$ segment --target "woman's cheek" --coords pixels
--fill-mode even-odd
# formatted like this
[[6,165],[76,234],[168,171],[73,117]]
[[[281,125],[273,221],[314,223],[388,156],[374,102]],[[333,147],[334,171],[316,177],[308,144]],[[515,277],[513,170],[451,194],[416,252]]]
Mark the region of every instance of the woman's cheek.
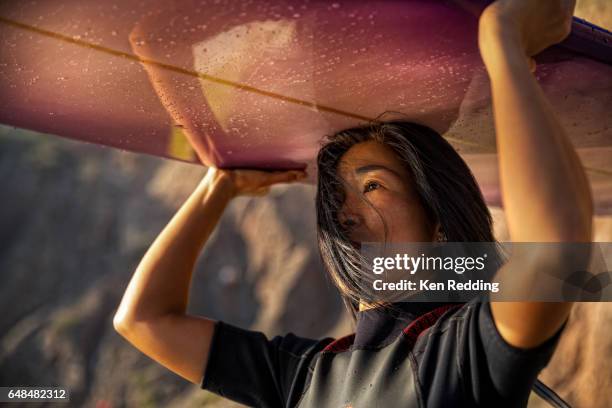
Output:
[[427,228],[428,223],[425,218],[425,214],[419,206],[412,205],[412,203],[408,203],[404,200],[398,200],[393,206],[387,217],[390,227],[390,236],[393,241],[398,242],[418,242],[425,241],[429,239]]
[[402,218],[403,210],[397,208],[398,203],[391,195],[380,193],[370,198],[370,202],[374,208],[369,208],[369,209],[365,218],[369,230],[380,240],[384,239],[385,223],[390,234],[393,228],[393,224],[399,222],[405,222]]

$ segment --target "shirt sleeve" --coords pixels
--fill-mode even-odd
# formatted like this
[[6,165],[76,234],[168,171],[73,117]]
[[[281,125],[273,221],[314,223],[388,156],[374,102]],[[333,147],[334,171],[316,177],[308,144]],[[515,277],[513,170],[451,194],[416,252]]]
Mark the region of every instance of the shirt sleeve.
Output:
[[201,388],[245,405],[259,407],[283,407],[292,405],[301,394],[311,360],[332,338],[326,338],[321,340],[299,337],[290,332],[283,336],[278,335],[270,340],[262,332],[243,329],[218,320],[215,325],[208,362],[202,379]]
[[528,349],[517,348],[506,342],[496,328],[487,296],[473,299],[454,311],[445,314],[431,327],[419,336],[413,350],[417,365],[420,391],[424,406],[439,407],[472,406],[501,408],[506,407],[526,407],[531,391],[539,373],[549,363],[565,325],[565,324],[549,339],[539,346]]
[[485,298],[477,302],[471,303],[472,309],[472,315],[466,317],[467,343],[463,351],[464,372],[462,376],[476,403],[483,406],[490,406],[493,402],[497,406],[522,407],[526,406],[530,393],[539,373],[550,361],[566,323],[550,338],[537,347],[526,349],[516,347],[511,345],[503,339],[496,326],[491,313],[490,302]]

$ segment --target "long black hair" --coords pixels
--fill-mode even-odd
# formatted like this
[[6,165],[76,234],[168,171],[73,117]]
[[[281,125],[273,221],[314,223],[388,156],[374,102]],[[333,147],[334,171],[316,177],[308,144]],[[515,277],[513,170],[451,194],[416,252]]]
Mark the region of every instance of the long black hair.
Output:
[[439,223],[447,242],[495,242],[492,224],[492,218],[474,177],[468,166],[455,150],[438,132],[422,124],[401,120],[380,121],[376,120],[364,125],[343,130],[324,138],[317,157],[318,185],[316,197],[317,237],[320,254],[326,269],[338,290],[354,322],[359,308],[359,301],[363,300],[373,304],[379,304],[364,287],[361,253],[350,240],[338,217],[344,201],[346,184],[338,175],[338,164],[343,154],[356,144],[367,141],[376,141],[391,148],[412,176],[414,185],[431,223]]

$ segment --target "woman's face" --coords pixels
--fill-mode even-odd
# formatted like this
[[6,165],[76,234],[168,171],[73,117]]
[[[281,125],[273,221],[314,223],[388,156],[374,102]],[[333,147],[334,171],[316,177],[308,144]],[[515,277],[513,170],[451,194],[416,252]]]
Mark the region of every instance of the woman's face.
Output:
[[[339,215],[339,221],[347,228],[349,239],[354,242],[381,242],[385,240],[383,223],[380,218],[382,216],[388,228],[387,242],[432,242],[436,230],[428,218],[415,188],[410,174],[390,147],[375,141],[366,141],[354,145],[341,157],[338,167],[338,174],[345,182],[345,201]],[[367,199],[378,212],[365,202],[363,198]]]

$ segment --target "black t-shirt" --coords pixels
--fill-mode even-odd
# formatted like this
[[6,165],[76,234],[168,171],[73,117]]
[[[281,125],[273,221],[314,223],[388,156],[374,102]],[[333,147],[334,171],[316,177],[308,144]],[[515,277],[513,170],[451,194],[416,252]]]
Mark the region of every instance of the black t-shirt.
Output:
[[538,373],[550,360],[563,328],[541,346],[526,350],[511,346],[499,334],[492,318],[489,303],[476,298],[464,304],[396,303],[399,313],[377,308],[359,312],[355,333],[335,340],[331,338],[313,339],[299,337],[291,333],[269,339],[261,332],[242,329],[221,321],[216,322],[208,365],[200,387],[249,406],[264,407],[336,408],[405,407],[525,407]]

